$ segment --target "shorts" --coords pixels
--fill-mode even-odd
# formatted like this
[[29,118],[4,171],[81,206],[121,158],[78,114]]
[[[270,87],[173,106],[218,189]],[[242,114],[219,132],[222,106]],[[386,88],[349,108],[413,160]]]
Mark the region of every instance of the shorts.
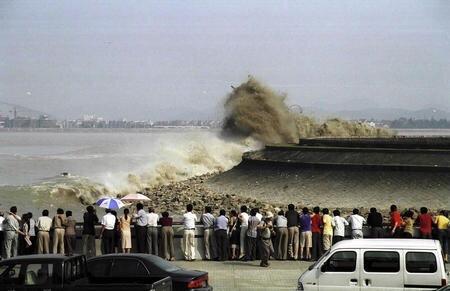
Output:
[[312,232],[310,231],[300,232],[300,245],[303,249],[303,247],[310,248],[312,247]]

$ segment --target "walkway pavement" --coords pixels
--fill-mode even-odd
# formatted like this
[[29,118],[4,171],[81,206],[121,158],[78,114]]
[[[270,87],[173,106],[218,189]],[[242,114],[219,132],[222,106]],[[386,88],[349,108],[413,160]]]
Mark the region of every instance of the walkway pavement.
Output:
[[232,261],[221,262],[203,261],[188,262],[184,261],[178,261],[174,264],[187,269],[192,269],[208,271],[210,284],[214,287],[214,291],[237,290],[296,290],[298,277],[306,270],[311,263],[298,261],[270,261],[270,268],[265,268],[259,267],[259,261],[248,262]]

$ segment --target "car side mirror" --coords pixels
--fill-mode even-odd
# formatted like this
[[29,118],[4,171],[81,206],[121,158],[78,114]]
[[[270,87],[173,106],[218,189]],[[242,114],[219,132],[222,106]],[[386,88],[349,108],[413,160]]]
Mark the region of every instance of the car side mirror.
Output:
[[324,263],[321,267],[321,272],[327,272],[328,268],[328,263]]

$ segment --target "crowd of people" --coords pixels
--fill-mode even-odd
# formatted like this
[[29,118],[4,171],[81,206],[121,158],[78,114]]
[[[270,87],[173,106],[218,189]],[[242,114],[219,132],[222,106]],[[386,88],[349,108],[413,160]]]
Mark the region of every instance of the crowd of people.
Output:
[[[188,204],[182,218],[183,236],[181,247],[185,260],[192,261],[196,259],[196,250],[195,239],[196,227],[201,224],[204,231],[204,254],[206,260],[238,260],[249,261],[261,259],[261,267],[269,267],[269,259],[286,260],[316,260],[334,244],[344,239],[348,228],[351,239],[364,239],[363,226],[369,227],[371,238],[393,237],[398,238],[413,238],[416,225],[421,239],[438,239],[441,244],[446,262],[448,258],[450,222],[447,211],[441,211],[437,214],[432,214],[423,206],[418,214],[409,209],[400,212],[395,205],[391,205],[389,219],[384,219],[381,213],[373,207],[365,218],[355,208],[350,216],[344,218],[338,209],[331,211],[327,208],[314,207],[311,212],[307,207],[297,210],[293,204],[289,204],[286,210],[276,209],[275,214],[269,211],[261,214],[259,209],[241,206],[240,211],[232,210],[227,213],[223,208],[216,217],[210,206],[206,206],[203,213],[198,216],[193,211],[193,204]],[[133,249],[137,252],[158,255],[170,261],[175,260],[173,219],[167,210],[158,215],[152,207],[145,210],[143,204],[138,203],[133,214],[127,207],[119,218],[115,210],[105,209],[105,214],[99,219],[93,206],[88,206],[83,216],[82,241],[82,251],[88,258],[96,255],[95,239],[97,234],[95,226],[100,223],[101,227],[99,237],[102,242],[102,254],[119,252],[128,253]],[[17,214],[17,207],[13,206],[6,214],[0,213],[0,235],[1,257],[5,259],[19,255],[50,253],[72,255],[76,248],[76,221],[70,212],[59,208],[51,218],[48,210],[42,211],[42,215],[34,221],[32,213],[26,213],[21,216]],[[132,245],[131,224],[134,224],[135,246]]]

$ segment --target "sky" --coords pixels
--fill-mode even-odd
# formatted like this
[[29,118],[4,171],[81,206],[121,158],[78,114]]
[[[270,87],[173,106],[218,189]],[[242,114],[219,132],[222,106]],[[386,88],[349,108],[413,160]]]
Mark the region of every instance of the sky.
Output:
[[274,89],[287,94],[289,103],[326,110],[371,107],[417,109],[430,106],[450,109],[450,1],[263,1],[144,1],[0,0],[0,101],[18,104],[49,113],[60,118],[73,118],[92,113],[109,118],[152,119],[216,118],[222,103],[232,86],[238,85],[252,75]]

